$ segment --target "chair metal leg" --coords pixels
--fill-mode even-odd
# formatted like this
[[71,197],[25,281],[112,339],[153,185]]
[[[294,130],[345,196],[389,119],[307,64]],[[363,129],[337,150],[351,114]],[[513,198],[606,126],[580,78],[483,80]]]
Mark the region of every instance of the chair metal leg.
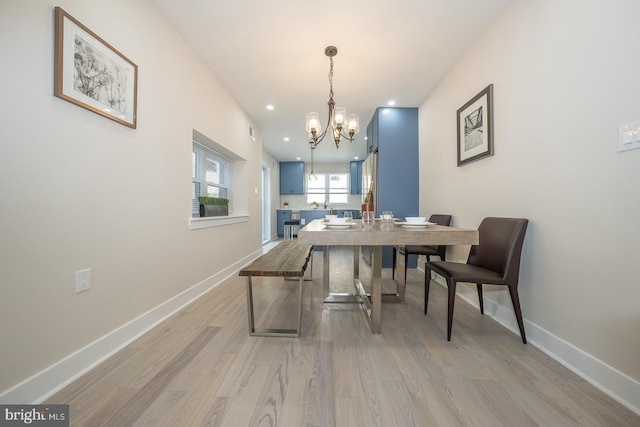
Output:
[[452,326],[454,307],[456,292],[456,282],[451,280],[447,280],[448,294],[448,311],[447,316],[448,314],[447,323],[447,340],[450,341],[451,339]]
[[[395,246],[393,246],[392,251],[392,279],[395,279],[395,273],[397,257],[397,247]],[[406,275],[405,273],[405,277],[406,279]]]
[[479,303],[481,314],[484,314],[483,299],[482,283],[477,283],[477,289],[478,293]]
[[427,312],[428,302],[430,286],[431,274],[431,270],[427,267],[427,263],[425,261],[425,269],[424,290],[424,313],[426,316]]
[[508,286],[516,317],[520,331],[522,340],[524,344],[527,344],[522,315],[519,300],[517,288],[516,286]]

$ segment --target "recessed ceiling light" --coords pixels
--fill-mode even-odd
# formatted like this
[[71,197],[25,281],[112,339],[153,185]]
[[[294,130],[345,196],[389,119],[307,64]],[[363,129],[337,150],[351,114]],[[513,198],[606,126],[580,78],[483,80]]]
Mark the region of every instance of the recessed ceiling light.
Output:
[[284,141],[289,141],[290,140],[289,137],[284,137]]
[[388,105],[390,106],[394,106],[396,102],[394,100],[390,100],[389,102],[388,100]]
[[266,106],[267,110],[273,110],[274,108],[274,106],[270,104]]
[[360,157],[356,156],[355,155],[354,160],[358,160],[359,158]]
[[300,157],[296,157],[297,160],[301,160],[301,158]]

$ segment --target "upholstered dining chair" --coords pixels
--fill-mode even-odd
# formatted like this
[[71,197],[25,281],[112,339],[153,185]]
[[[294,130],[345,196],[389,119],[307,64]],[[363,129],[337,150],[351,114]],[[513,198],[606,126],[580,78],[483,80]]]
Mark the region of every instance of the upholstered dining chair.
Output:
[[[439,256],[441,260],[445,261],[446,251],[446,245],[431,246],[427,245],[409,245],[405,246],[393,246],[392,278],[395,279],[395,273],[397,254],[404,255],[405,277],[406,278],[408,260],[408,256],[413,254],[418,255],[425,255],[428,262],[430,256]],[[451,225],[452,215],[434,214],[429,217],[428,221],[440,225],[447,226]]]
[[425,262],[425,302],[424,311],[426,316],[428,303],[430,272],[434,271],[445,278],[448,290],[447,340],[450,342],[457,282],[463,282],[476,283],[481,313],[484,315],[482,285],[503,285],[508,287],[523,343],[527,344],[517,287],[518,285],[521,255],[523,244],[528,223],[528,219],[516,218],[503,218],[489,217],[484,219],[478,227],[479,237],[479,244],[472,246],[466,263],[439,261]]

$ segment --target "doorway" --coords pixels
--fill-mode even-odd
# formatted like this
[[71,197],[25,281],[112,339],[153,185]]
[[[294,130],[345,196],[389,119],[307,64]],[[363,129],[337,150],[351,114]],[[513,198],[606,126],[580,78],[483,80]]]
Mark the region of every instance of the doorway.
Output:
[[262,170],[262,240],[263,244],[271,240],[271,226],[270,228],[271,223],[270,182],[270,177],[269,168],[263,165]]

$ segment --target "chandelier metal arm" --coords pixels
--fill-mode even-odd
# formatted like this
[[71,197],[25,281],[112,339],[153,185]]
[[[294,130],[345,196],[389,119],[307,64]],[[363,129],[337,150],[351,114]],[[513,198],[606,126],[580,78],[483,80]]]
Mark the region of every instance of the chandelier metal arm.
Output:
[[324,129],[319,135],[314,131],[312,131],[313,147],[314,148],[323,140],[327,133],[327,132],[331,127],[331,119],[333,115],[333,112],[335,104],[332,97],[331,97],[328,103],[329,109],[329,116],[326,125]]

